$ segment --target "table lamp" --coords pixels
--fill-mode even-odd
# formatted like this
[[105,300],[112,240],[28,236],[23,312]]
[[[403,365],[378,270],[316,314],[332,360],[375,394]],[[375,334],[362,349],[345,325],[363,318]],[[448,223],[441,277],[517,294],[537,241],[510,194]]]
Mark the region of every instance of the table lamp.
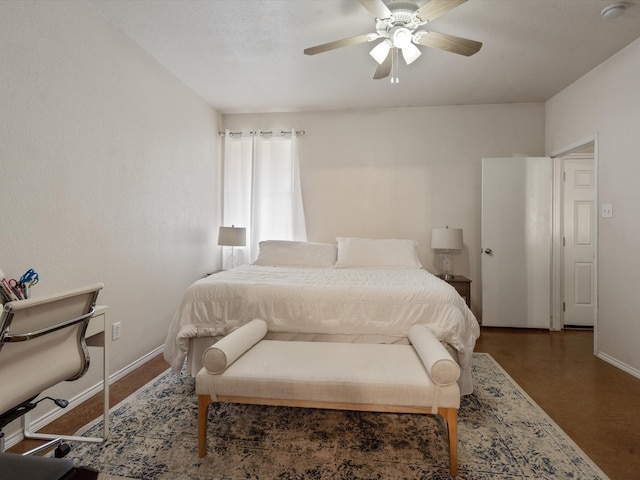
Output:
[[447,226],[446,228],[433,228],[432,231],[431,248],[434,249],[441,250],[440,258],[441,262],[441,274],[445,280],[449,280],[453,279],[453,260],[450,252],[453,250],[459,250],[463,248],[463,233],[462,229],[451,229]]
[[246,246],[246,228],[242,227],[236,227],[233,225],[230,227],[220,226],[219,230],[218,243],[219,246],[231,246],[231,268],[235,268],[235,256],[234,247],[242,246]]

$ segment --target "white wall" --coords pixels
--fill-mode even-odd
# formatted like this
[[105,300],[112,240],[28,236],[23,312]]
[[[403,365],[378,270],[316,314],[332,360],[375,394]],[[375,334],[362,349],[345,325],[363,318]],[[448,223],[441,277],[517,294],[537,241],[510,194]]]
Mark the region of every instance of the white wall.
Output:
[[640,96],[637,89],[640,84],[640,38],[560,93],[546,103],[546,151],[552,153],[590,136],[598,135],[598,202],[613,204],[613,218],[599,218],[598,232],[599,256],[598,285],[599,289],[598,355],[640,377],[640,325],[637,302],[640,285],[640,253],[637,240],[640,236],[640,224],[638,210],[640,203],[640,189],[637,184],[640,177],[640,137],[638,129],[640,122]]
[[544,104],[517,104],[512,105],[466,106],[304,113],[222,115],[223,126],[233,131],[252,129],[303,129],[307,132],[300,140],[301,179],[309,241],[334,242],[336,236],[363,236],[377,238],[408,238],[418,241],[421,261],[430,271],[439,272],[439,262],[430,249],[431,227],[463,227],[465,250],[454,257],[454,272],[472,278],[472,306],[475,313],[480,315],[480,261],[481,157],[538,156],[544,154]]
[[[37,296],[100,281],[106,284],[98,303],[110,305],[110,320],[122,322],[122,338],[112,344],[111,370],[115,372],[163,344],[170,320],[187,286],[217,266],[216,228],[219,223],[219,114],[177,80],[129,39],[110,26],[95,10],[81,2],[0,1],[0,267],[8,275],[16,277],[32,266],[40,273],[40,282],[32,291]],[[92,352],[92,366],[87,378],[69,384],[73,393],[100,380],[100,350]]]

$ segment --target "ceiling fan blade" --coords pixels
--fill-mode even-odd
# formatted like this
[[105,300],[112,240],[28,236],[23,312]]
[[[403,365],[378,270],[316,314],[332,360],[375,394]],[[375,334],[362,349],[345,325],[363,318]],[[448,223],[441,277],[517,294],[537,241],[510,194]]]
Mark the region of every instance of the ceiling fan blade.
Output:
[[458,6],[467,1],[468,0],[430,0],[423,6],[416,11],[417,16],[424,22],[428,22],[432,21]]
[[375,17],[380,18],[388,18],[391,16],[391,12],[385,3],[381,0],[359,0],[362,6],[375,16]]
[[466,56],[470,56],[478,52],[482,46],[481,42],[471,40],[446,34],[431,31],[427,32],[417,32],[414,35],[415,41],[422,45],[443,50],[454,53]]
[[304,50],[304,54],[309,55],[313,55],[321,53],[335,49],[353,45],[372,41],[378,38],[378,34],[370,33],[339,40],[323,44],[308,48]]
[[380,79],[388,77],[391,71],[392,67],[392,57],[394,50],[395,52],[395,47],[390,50],[390,51],[384,61],[380,64],[378,66],[375,71],[373,79]]

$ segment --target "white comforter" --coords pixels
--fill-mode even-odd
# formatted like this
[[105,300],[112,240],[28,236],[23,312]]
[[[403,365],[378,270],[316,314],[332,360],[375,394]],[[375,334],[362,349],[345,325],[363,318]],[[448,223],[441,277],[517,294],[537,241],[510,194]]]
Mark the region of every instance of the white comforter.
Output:
[[[379,335],[385,337],[406,337],[411,326],[415,324],[426,324],[438,338],[458,351],[458,360],[466,380],[463,384],[470,383],[469,360],[479,333],[478,323],[464,301],[450,285],[422,269],[358,269],[269,267],[246,265],[210,276],[196,282],[187,290],[170,326],[164,349],[164,357],[176,371],[182,368],[188,351],[190,338],[196,337],[225,335],[252,319],[260,318],[266,321],[270,332],[307,333],[338,335]],[[470,384],[463,387],[463,393],[470,393]]]

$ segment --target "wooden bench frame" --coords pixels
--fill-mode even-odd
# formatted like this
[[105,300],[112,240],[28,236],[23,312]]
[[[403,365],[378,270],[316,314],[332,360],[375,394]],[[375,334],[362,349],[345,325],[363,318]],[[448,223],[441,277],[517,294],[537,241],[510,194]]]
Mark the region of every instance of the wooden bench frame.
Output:
[[456,382],[460,373],[459,367],[432,332],[425,326],[415,325],[408,331],[409,346],[396,345],[390,346],[340,343],[263,340],[267,330],[267,323],[260,319],[255,319],[230,333],[203,353],[203,367],[196,377],[196,393],[198,397],[198,456],[206,456],[208,407],[213,402],[323,409],[416,414],[440,414],[445,420],[449,442],[449,469],[452,476],[457,476],[457,421],[460,391]]
[[[344,410],[390,413],[432,414],[432,407],[414,406],[402,406],[367,404],[359,404],[276,399],[217,395],[217,402],[259,405]],[[457,476],[457,417],[458,409],[440,407],[437,412],[446,420],[449,442],[449,469],[452,476]],[[206,454],[207,431],[208,421],[208,407],[213,402],[210,395],[198,395],[198,454],[202,459]]]

